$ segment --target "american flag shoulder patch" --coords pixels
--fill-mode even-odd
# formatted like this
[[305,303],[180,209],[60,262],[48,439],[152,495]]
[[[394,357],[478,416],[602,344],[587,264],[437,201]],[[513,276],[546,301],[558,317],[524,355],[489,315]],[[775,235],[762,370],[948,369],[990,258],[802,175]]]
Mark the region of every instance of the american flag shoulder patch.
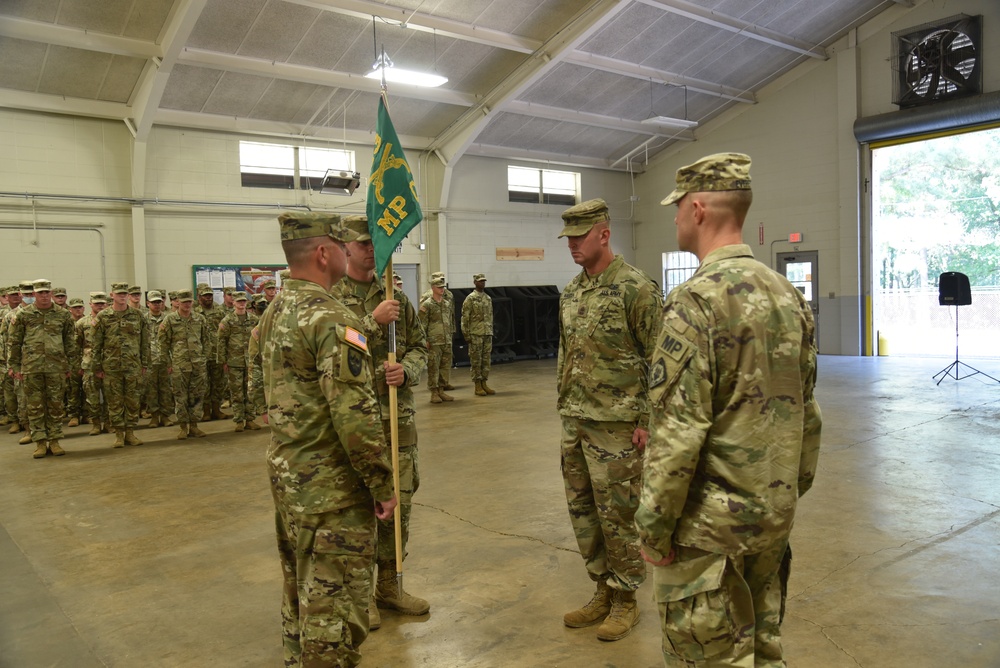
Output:
[[364,351],[368,352],[366,337],[358,331],[349,326],[344,328],[346,329],[345,340],[346,342],[354,345]]

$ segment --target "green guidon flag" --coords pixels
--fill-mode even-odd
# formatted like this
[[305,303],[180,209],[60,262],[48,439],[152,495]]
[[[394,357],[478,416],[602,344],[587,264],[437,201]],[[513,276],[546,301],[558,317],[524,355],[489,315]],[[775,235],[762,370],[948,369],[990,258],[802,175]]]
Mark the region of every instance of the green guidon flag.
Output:
[[366,209],[376,262],[376,275],[382,276],[395,249],[412,229],[422,221],[422,212],[412,174],[388,113],[383,94],[379,101],[372,169],[369,181]]

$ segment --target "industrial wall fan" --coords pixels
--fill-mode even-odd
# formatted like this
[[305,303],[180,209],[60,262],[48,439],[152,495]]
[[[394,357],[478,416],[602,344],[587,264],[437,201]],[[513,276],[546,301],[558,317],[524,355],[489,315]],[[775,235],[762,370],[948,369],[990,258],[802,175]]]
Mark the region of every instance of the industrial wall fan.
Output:
[[893,62],[895,71],[893,95],[893,103],[905,108],[982,93],[982,41],[981,16],[958,15],[954,17],[893,33]]

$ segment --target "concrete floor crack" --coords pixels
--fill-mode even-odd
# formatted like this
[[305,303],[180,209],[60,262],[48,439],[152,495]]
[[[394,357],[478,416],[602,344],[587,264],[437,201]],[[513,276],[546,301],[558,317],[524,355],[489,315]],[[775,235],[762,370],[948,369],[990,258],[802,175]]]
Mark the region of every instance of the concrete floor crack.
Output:
[[796,616],[797,618],[816,627],[827,640],[831,644],[847,656],[860,668],[864,668],[863,664],[852,654],[844,647],[838,643],[828,634],[827,629],[830,628],[839,628],[836,626],[823,626],[807,618],[797,615]]
[[538,538],[528,535],[501,531],[485,527],[441,508],[427,504],[414,502],[413,505],[428,508],[436,511],[487,532],[497,535],[507,537],[519,538],[542,544],[551,548],[571,553],[578,554],[578,550],[567,548],[550,543]]

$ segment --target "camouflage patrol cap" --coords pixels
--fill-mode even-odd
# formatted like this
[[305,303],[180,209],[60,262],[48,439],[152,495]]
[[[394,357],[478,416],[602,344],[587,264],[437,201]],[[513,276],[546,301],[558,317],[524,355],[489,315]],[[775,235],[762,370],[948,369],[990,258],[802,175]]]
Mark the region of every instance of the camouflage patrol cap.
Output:
[[367,215],[352,215],[346,217],[343,222],[344,226],[354,234],[354,238],[350,241],[367,241],[371,239],[368,223],[368,219]]
[[177,300],[181,302],[193,302],[193,296],[192,291],[188,290],[181,290],[177,292]]
[[22,281],[19,285],[18,290],[22,295],[29,294],[33,294],[34,290],[34,281]]
[[82,298],[76,297],[68,300],[67,305],[69,308],[82,307],[84,306],[84,302]]
[[676,203],[687,194],[693,192],[727,191],[738,190],[751,190],[751,181],[749,173],[751,162],[750,156],[740,153],[719,153],[706,156],[691,164],[680,168],[676,173],[676,189],[660,202],[665,206]]
[[214,291],[210,285],[206,284],[202,284],[198,289],[198,296],[209,295],[214,295]]
[[178,296],[178,292],[176,291],[169,291],[168,294],[169,299],[172,301],[176,300]]
[[234,287],[224,287],[223,290],[223,294],[232,296],[231,295],[235,294],[236,291]]
[[278,272],[278,276],[283,282],[291,278],[291,273],[289,269],[285,269]]
[[9,290],[10,289],[6,286],[2,287],[0,287],[0,296],[5,296],[8,294]]
[[610,222],[610,217],[607,204],[603,199],[598,198],[583,202],[567,209],[561,214],[564,222],[564,227],[558,238],[570,236],[575,237],[587,234],[597,223]]
[[90,292],[90,303],[107,303],[107,297],[105,293],[101,291]]
[[50,292],[52,291],[51,282],[46,279],[36,279],[33,283],[34,292],[43,292],[47,291]]
[[392,275],[394,281],[401,281],[402,279],[400,275],[394,271]]
[[478,273],[473,276],[473,282],[485,281],[487,280],[485,274],[481,273]]
[[163,297],[162,293],[156,290],[151,290],[147,295],[147,301],[152,302],[160,301],[161,302],[163,301]]
[[436,287],[441,287],[445,286],[446,282],[445,278],[442,276],[437,277],[432,277],[430,280],[430,285]]
[[280,229],[280,237],[282,241],[327,236],[339,242],[345,242],[351,240],[345,230],[341,218],[338,214],[317,212],[285,212],[278,217]]
[[129,293],[129,287],[127,283],[121,282],[117,282],[112,284],[110,294],[114,294]]
[[128,287],[128,294],[132,295],[137,294],[142,295],[142,290],[141,286],[134,285]]
[[248,297],[246,291],[234,291],[232,294],[234,301],[248,301]]
[[52,290],[53,296],[67,296],[67,289],[63,287],[53,287]]
[[261,285],[261,289],[274,288],[276,288],[276,281],[272,279],[268,279]]

